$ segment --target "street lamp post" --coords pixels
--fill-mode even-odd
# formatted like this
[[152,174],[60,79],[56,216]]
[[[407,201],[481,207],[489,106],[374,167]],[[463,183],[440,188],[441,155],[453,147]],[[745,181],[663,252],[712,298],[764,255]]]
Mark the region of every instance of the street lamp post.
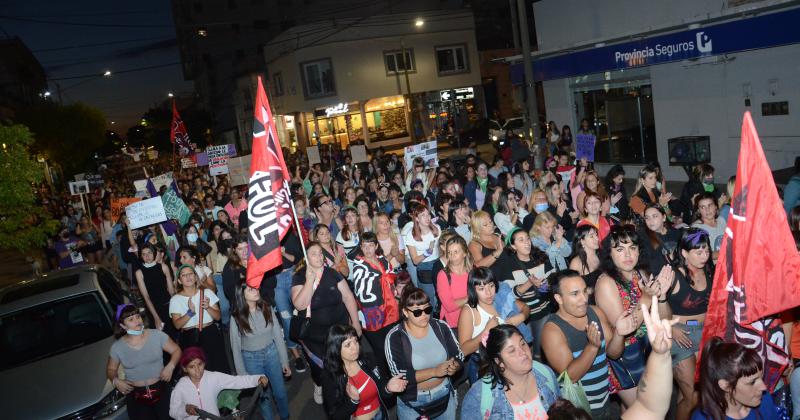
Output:
[[538,107],[532,68],[532,61],[530,41],[527,18],[527,8],[528,3],[524,0],[517,0],[517,6],[519,18],[519,29],[522,47],[522,53],[527,101],[527,113],[528,117],[526,122],[527,126],[528,134],[534,142],[538,142]]
[[[415,133],[414,116],[415,111],[413,98],[411,92],[410,86],[410,82],[408,72],[409,63],[407,59],[405,44],[403,40],[401,40],[401,52],[404,74],[405,81],[408,100],[409,114],[409,136],[413,144],[416,139]],[[419,27],[420,25],[416,25]]]

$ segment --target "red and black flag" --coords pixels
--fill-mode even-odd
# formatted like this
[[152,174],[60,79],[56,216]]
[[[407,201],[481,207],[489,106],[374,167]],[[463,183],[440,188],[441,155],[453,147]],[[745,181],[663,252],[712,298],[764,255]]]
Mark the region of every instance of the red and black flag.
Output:
[[173,103],[173,117],[171,127],[171,132],[170,137],[171,141],[181,157],[185,157],[194,153],[194,149],[190,141],[188,133],[182,120],[178,112],[174,100]]
[[780,318],[782,312],[800,305],[800,259],[769,167],[751,117],[748,111],[744,116],[735,188],[731,203],[731,208],[719,255],[702,338],[702,344],[716,335],[729,342],[738,342],[757,351],[764,361],[764,381],[771,391],[775,388],[783,371],[791,363],[786,350],[787,343]]
[[248,230],[250,253],[247,269],[247,284],[255,288],[259,288],[264,273],[282,264],[282,259],[280,242],[291,228],[293,222],[289,184],[290,176],[276,134],[276,130],[268,100],[259,76],[254,113],[252,151],[248,192],[248,211],[249,223]]

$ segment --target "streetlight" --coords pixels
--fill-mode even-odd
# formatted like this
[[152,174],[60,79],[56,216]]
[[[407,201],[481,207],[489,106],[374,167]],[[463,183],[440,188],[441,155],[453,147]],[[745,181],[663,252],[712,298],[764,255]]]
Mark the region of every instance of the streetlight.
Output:
[[45,91],[43,94],[44,97],[46,98],[50,96],[51,96],[51,92],[49,91]]
[[103,74],[104,77],[110,77],[112,74],[113,73],[109,70],[105,70],[105,72]]
[[175,95],[171,92],[168,92],[167,96],[170,98],[173,98],[174,96]]
[[425,23],[423,19],[421,18],[417,18],[415,21],[415,26],[418,27],[422,27],[424,24]]

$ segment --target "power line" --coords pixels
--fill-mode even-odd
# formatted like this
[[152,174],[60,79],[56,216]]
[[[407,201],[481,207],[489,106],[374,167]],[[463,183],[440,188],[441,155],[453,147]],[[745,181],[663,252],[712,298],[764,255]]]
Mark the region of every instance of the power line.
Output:
[[128,15],[141,14],[145,14],[162,13],[163,10],[152,9],[154,10],[131,11],[121,12],[108,12],[86,13],[65,14],[53,15],[40,15],[18,16],[24,18],[53,18],[76,17],[86,17],[107,16]]
[[[174,63],[169,63],[157,65],[141,67],[117,71],[113,72],[111,76],[116,75],[129,73],[143,71],[160,68],[168,67],[183,64],[180,62],[172,62]],[[93,73],[91,74],[81,75],[64,77],[54,78],[50,78],[47,80],[54,81],[67,80],[88,78],[97,77],[104,77],[103,74],[97,73]]]
[[113,41],[98,43],[84,44],[69,46],[64,46],[32,50],[33,53],[42,52],[59,51],[71,49],[82,48],[111,45],[123,44],[128,43],[155,40],[162,40],[175,39],[172,37],[151,37],[149,38],[143,38]]
[[0,19],[7,20],[27,22],[31,23],[48,24],[70,26],[103,27],[122,28],[174,28],[174,25],[149,25],[127,24],[110,24],[98,23],[76,22],[57,21],[53,20],[36,19],[4,15],[0,15]]

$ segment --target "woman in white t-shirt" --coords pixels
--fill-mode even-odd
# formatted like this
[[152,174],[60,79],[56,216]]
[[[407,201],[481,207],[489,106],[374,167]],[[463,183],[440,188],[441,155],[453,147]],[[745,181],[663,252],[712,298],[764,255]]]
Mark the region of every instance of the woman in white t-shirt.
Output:
[[425,204],[419,204],[412,208],[410,215],[412,219],[412,229],[404,237],[404,241],[412,261],[416,266],[418,285],[427,294],[436,313],[438,306],[432,272],[433,266],[439,256],[438,239],[441,233],[440,229],[432,222],[431,213]]
[[177,271],[178,281],[178,292],[170,298],[169,312],[175,327],[179,332],[178,343],[182,349],[194,346],[200,346],[208,356],[208,365],[211,370],[229,373],[230,371],[224,349],[222,333],[216,321],[220,321],[221,313],[218,305],[219,299],[215,293],[209,289],[198,287],[198,277],[194,267],[184,263]]

